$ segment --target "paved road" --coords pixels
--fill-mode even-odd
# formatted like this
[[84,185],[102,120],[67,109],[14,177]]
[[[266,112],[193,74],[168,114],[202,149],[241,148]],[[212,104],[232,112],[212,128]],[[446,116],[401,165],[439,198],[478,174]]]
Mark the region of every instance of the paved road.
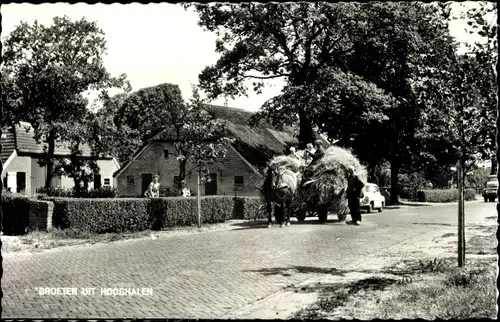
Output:
[[[5,254],[3,261],[4,272],[2,286],[4,294],[2,318],[94,318],[103,317],[118,318],[122,317],[205,318],[218,318],[278,291],[289,285],[302,282],[333,268],[340,270],[344,267],[351,266],[365,257],[413,238],[417,242],[429,233],[439,230],[442,224],[453,226],[456,222],[457,205],[438,205],[391,210],[365,216],[362,225],[358,227],[336,222],[333,215],[328,224],[319,225],[314,217],[302,224],[293,222],[291,227],[270,229],[251,227],[240,227],[234,230],[175,236],[167,236],[154,239],[128,241],[31,254]],[[39,296],[35,287],[96,287],[96,295]],[[466,205],[467,222],[481,222],[486,217],[496,216],[495,203],[472,202]],[[101,287],[119,288],[128,287],[153,289],[153,295],[135,296],[102,296],[98,293]],[[296,268],[284,274],[276,274],[291,268]]]

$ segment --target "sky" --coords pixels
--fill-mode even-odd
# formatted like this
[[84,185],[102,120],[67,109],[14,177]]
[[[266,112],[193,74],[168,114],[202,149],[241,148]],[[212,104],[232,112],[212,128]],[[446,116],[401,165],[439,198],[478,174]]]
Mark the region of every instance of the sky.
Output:
[[[127,4],[87,4],[83,3],[73,4],[62,3],[38,5],[24,3],[2,5],[2,38],[13,30],[22,21],[31,23],[35,20],[45,25],[50,25],[53,17],[66,15],[75,20],[85,17],[87,20],[96,21],[99,27],[105,32],[108,50],[104,60],[105,65],[110,73],[115,76],[125,73],[134,90],[163,83],[178,84],[186,101],[191,95],[191,84],[197,84],[199,74],[205,66],[215,64],[219,56],[215,51],[216,35],[205,31],[197,25],[198,17],[194,11],[185,9],[178,4],[141,4],[137,3]],[[283,85],[278,81],[269,83],[270,87],[264,89],[261,94],[254,94],[250,89],[248,97],[243,96],[226,102],[229,106],[256,112],[269,99],[280,94]],[[453,21],[450,25],[450,33],[461,42],[474,40],[463,30],[466,26],[465,21]],[[465,8],[474,5],[471,1],[453,4],[456,13]],[[224,98],[211,103],[224,105]]]

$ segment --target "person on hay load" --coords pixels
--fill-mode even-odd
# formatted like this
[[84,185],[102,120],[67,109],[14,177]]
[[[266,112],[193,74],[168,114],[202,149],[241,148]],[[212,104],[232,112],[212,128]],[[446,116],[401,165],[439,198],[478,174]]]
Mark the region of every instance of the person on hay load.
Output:
[[299,159],[300,159],[298,155],[297,154],[295,147],[290,147],[289,151],[289,155],[294,158]]
[[306,154],[311,155],[312,159],[312,160],[306,168],[305,167],[304,174],[304,178],[305,180],[304,185],[306,185],[314,181],[315,180],[311,180],[312,172],[312,167],[317,164],[317,162],[323,158],[325,154],[325,150],[324,150],[322,141],[318,139],[314,141],[314,145],[315,151],[312,155],[310,150],[306,150]]

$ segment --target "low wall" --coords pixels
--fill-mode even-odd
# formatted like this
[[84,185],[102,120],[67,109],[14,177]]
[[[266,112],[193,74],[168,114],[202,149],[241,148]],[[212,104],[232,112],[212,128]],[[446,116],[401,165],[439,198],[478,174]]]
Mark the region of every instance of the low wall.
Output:
[[54,207],[54,203],[50,201],[36,201],[32,200],[30,201],[29,218],[29,222],[28,226],[30,230],[44,230],[44,231],[52,229],[52,219]]

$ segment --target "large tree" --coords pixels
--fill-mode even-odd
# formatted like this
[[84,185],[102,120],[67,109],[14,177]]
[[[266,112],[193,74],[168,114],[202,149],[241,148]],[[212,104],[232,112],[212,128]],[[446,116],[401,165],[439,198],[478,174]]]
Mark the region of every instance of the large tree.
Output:
[[414,85],[423,88],[419,97],[428,107],[422,121],[423,137],[434,137],[449,143],[457,153],[457,162],[459,197],[459,266],[464,265],[465,257],[464,197],[465,177],[477,159],[492,158],[494,144],[491,136],[492,128],[491,124],[495,114],[495,109],[488,97],[495,80],[493,69],[488,65],[484,65],[475,52],[461,55],[457,54],[450,56],[447,64],[443,64],[440,69],[423,68],[419,79]]
[[62,161],[54,156],[56,142],[64,142],[67,138],[64,133],[70,133],[69,129],[80,120],[84,119],[87,112],[88,102],[83,93],[94,90],[104,95],[109,87],[122,87],[125,83],[125,75],[115,78],[109,74],[103,64],[103,57],[106,52],[106,44],[104,33],[95,22],[90,22],[83,18],[75,22],[66,17],[55,17],[52,25],[47,27],[35,21],[32,25],[22,22],[4,40],[2,73],[13,81],[20,97],[16,102],[9,107],[18,120],[30,122],[34,129],[36,140],[46,145],[46,150],[40,163],[47,166],[47,178],[45,186],[49,187],[54,176],[55,165]]
[[[200,97],[197,88],[193,87],[193,95],[190,101],[186,106],[186,113],[181,121],[176,123],[169,133],[170,137],[175,139],[176,156],[179,161],[180,171],[179,176],[180,180],[184,180],[186,176],[190,176],[192,172],[197,172],[198,176],[202,181],[209,180],[210,166],[217,160],[226,156],[226,146],[230,143],[231,139],[226,136],[226,132],[225,121],[216,119],[206,110],[206,104]],[[198,187],[198,196],[199,194],[199,185]]]
[[[222,55],[217,63],[206,68],[200,75],[200,87],[209,94],[209,98],[215,98],[221,95],[234,96],[247,93],[247,81],[252,79],[255,92],[259,92],[267,79],[282,78],[290,88],[312,83],[317,77],[318,72],[325,66],[342,64],[346,54],[354,50],[353,40],[369,31],[364,23],[365,12],[361,8],[363,4],[353,3],[303,3],[254,3],[193,5],[200,16],[199,24],[206,29],[217,33],[219,37],[216,44],[216,51]],[[302,104],[285,106],[286,114],[298,117],[300,129],[298,137],[301,148],[313,140],[314,120],[310,117]]]
[[128,95],[126,94],[119,94],[112,97],[106,97],[103,103],[103,107],[96,112],[96,116],[91,126],[94,137],[100,137],[94,142],[99,142],[103,149],[107,148],[108,153],[116,157],[121,164],[130,160],[133,155],[144,143],[141,139],[141,134],[139,130],[131,128],[128,124],[124,123],[119,113],[119,109]]
[[143,142],[146,142],[165,129],[166,124],[179,123],[179,119],[183,118],[186,111],[186,107],[179,86],[174,84],[165,83],[140,89],[123,97],[116,97],[117,100],[122,100],[117,105],[115,112],[115,119],[116,123],[128,126],[131,130],[136,130],[140,133],[140,137]]
[[218,33],[217,51],[222,55],[215,65],[207,67],[200,75],[200,84],[213,98],[223,94],[231,96],[246,92],[245,79],[256,79],[254,90],[260,91],[263,79],[283,77],[286,81],[283,94],[266,102],[260,115],[276,123],[293,123],[298,121],[300,126],[299,141],[302,147],[313,138],[312,131],[314,127],[352,148],[373,170],[384,158],[391,163],[392,190],[391,199],[397,202],[397,181],[399,170],[416,156],[414,132],[418,123],[420,105],[415,102],[415,94],[411,87],[411,75],[419,65],[438,65],[440,60],[428,61],[425,56],[426,52],[439,51],[444,55],[454,50],[446,22],[440,14],[446,7],[420,3],[333,3],[202,5],[196,5],[202,27]]

